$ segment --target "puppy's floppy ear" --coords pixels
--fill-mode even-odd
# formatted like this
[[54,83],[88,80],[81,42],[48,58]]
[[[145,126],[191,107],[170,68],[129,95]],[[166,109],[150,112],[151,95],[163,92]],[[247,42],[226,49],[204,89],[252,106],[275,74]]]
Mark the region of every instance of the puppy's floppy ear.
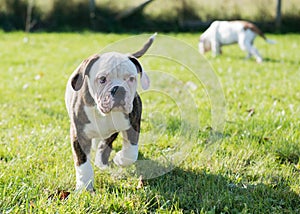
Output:
[[146,73],[144,72],[142,67],[138,60],[134,57],[133,56],[129,56],[129,60],[136,66],[138,74],[140,74],[140,81],[141,85],[144,90],[148,89],[150,86],[150,80]]
[[[83,83],[83,75],[79,72],[72,78],[71,83],[71,85],[74,90],[77,91],[82,87]],[[78,70],[80,70],[79,68]]]
[[98,60],[100,56],[96,54],[88,58],[83,61],[77,69],[75,74],[72,78],[71,80],[71,84],[72,88],[76,91],[80,90],[82,86],[84,81],[85,75],[89,75],[89,72],[91,68],[94,63],[94,62]]

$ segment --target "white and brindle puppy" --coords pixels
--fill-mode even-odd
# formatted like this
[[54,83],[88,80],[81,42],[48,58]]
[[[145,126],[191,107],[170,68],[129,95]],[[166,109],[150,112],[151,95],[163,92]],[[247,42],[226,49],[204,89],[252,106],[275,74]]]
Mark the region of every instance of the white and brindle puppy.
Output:
[[261,36],[266,42],[270,44],[274,44],[275,42],[266,38],[262,31],[255,25],[247,21],[238,20],[234,21],[214,21],[206,31],[200,36],[199,45],[199,52],[203,54],[206,52],[211,50],[214,56],[216,56],[222,53],[221,48],[223,45],[227,45],[231,44],[238,43],[241,49],[242,50],[248,52],[248,58],[253,55],[258,63],[261,63],[263,60],[262,56],[260,55],[258,51],[253,45],[254,40],[257,35]]
[[131,55],[112,52],[94,55],[83,61],[71,75],[67,84],[65,98],[66,105],[70,119],[70,134],[72,149],[76,172],[76,190],[85,188],[89,191],[93,191],[94,174],[90,159],[90,154],[93,140],[99,142],[96,152],[95,161],[95,165],[100,168],[104,168],[108,166],[109,157],[112,150],[112,143],[117,137],[120,131],[123,137],[123,142],[121,151],[117,152],[113,160],[116,165],[123,166],[127,166],[135,162],[138,157],[138,145],[142,107],[141,100],[137,92],[137,80],[139,74],[142,88],[147,90],[150,82],[148,77],[137,59],[143,55],[152,44],[155,35],[153,35],[143,47],[141,50]]

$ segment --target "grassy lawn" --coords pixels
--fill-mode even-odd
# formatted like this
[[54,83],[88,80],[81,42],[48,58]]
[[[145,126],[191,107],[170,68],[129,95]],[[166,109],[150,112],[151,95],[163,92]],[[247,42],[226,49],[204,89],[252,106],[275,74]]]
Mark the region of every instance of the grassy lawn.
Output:
[[[160,158],[163,152],[167,152],[177,145],[184,147],[180,142],[191,141],[183,159],[161,176],[143,181],[143,185],[138,188],[139,180],[138,174],[132,173],[138,165],[123,169],[112,167],[105,172],[95,168],[95,182],[96,194],[82,193],[75,192],[75,174],[69,137],[69,121],[64,102],[65,85],[69,76],[83,59],[110,44],[133,35],[77,33],[30,34],[0,32],[0,81],[0,213],[143,213],[154,212],[161,213],[182,212],[204,213],[300,213],[300,70],[299,47],[300,35],[291,34],[283,35],[266,35],[277,41],[277,45],[268,45],[258,37],[255,43],[266,61],[258,65],[253,59],[245,60],[245,54],[236,45],[223,48],[223,55],[213,59],[209,54],[205,56],[221,85],[226,101],[225,124],[221,138],[211,140],[212,115],[211,110],[211,102],[204,86],[197,85],[197,89],[192,92],[193,99],[184,100],[184,87],[188,81],[197,82],[183,67],[159,58],[151,62],[147,62],[147,57],[141,60],[151,78],[151,71],[164,71],[164,78],[153,74],[151,79],[153,84],[166,82],[166,86],[156,86],[166,90],[172,86],[172,92],[189,107],[194,106],[197,111],[198,127],[195,137],[185,136],[181,127],[180,112],[181,108],[176,99],[155,91],[142,93],[144,107],[142,125],[143,136],[138,159],[152,161],[154,167],[165,169]],[[169,34],[197,49],[198,34]],[[59,193],[70,192],[69,196],[65,201]],[[177,78],[175,84],[167,77],[168,73]],[[120,138],[115,146],[116,151],[121,148]],[[161,47],[171,50],[176,47]]]

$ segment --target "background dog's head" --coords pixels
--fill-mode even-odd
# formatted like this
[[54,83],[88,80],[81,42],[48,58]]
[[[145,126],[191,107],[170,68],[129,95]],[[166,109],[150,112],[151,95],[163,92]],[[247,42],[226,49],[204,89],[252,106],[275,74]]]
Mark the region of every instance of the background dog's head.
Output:
[[[153,42],[154,36],[152,36],[142,49],[133,54],[129,55],[113,52],[106,53],[99,55],[94,55],[83,61],[75,73],[71,81],[72,88],[77,92],[83,88],[88,89],[88,90],[99,110],[103,114],[107,114],[113,111],[120,111],[129,114],[133,108],[133,101],[136,94],[138,74],[139,75],[142,88],[146,89],[150,86],[150,81],[146,73],[144,72],[142,67],[137,58],[142,56],[146,52]],[[83,87],[85,83],[87,87]]]
[[204,38],[200,38],[198,46],[199,50],[200,53],[203,54],[211,50],[211,44],[209,40]]

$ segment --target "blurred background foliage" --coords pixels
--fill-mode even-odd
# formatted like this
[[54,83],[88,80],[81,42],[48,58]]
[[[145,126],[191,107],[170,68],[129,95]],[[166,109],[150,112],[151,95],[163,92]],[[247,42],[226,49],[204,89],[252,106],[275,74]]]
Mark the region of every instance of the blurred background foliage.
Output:
[[88,30],[106,32],[138,32],[153,31],[168,32],[191,31],[204,31],[212,21],[218,19],[226,20],[239,19],[245,19],[257,23],[264,31],[271,32],[300,32],[300,7],[299,0],[282,0],[281,14],[281,24],[280,28],[274,28],[275,24],[277,0],[169,0],[61,0],[0,0],[0,20],[1,28],[5,31],[25,30],[30,31],[44,31],[48,32],[57,31],[77,31]]

